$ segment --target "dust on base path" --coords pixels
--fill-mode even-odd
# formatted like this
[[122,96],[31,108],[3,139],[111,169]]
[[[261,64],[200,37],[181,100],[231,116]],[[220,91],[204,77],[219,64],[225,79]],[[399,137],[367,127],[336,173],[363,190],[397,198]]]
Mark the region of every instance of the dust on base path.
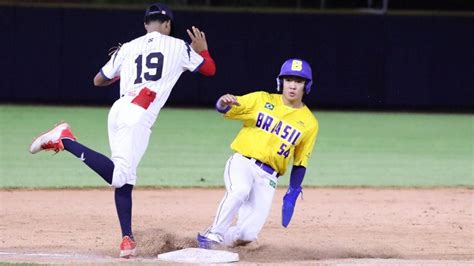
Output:
[[[242,263],[277,263],[284,264],[327,263],[402,264],[468,264],[474,261],[474,189],[348,189],[321,188],[304,190],[304,200],[299,199],[292,222],[287,230],[281,226],[281,204],[285,190],[279,189],[275,195],[270,215],[258,241],[246,247],[235,248],[229,251],[238,252]],[[90,190],[0,190],[0,262],[72,263],[115,263],[132,262],[137,264],[155,262],[156,255],[169,251],[196,246],[194,239],[198,231],[204,231],[212,222],[219,203],[224,193],[223,189],[138,189],[133,194],[133,225],[138,246],[138,258],[128,262],[117,258],[121,235],[115,208],[112,189]]]

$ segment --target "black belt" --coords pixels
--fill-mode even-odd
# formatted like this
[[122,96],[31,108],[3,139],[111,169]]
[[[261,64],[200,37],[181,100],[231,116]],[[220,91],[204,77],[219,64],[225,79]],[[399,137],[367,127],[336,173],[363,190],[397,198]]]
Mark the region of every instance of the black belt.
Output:
[[269,165],[262,162],[253,158],[247,156],[243,156],[246,157],[248,159],[253,160],[251,159],[255,160],[255,164],[261,168],[263,170],[272,176],[275,172],[276,174],[277,179],[279,176],[278,172],[277,172],[270,166]]

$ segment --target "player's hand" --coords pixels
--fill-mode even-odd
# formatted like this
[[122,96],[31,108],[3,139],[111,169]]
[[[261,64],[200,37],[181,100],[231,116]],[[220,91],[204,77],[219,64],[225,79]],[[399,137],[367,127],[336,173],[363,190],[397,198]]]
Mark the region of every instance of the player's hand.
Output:
[[237,98],[236,96],[230,94],[226,94],[222,96],[221,96],[219,100],[220,105],[223,107],[232,106],[230,105],[240,106],[240,103],[238,103]]
[[104,78],[103,74],[100,72],[98,72],[94,78],[93,81],[94,85],[99,87],[108,86],[114,83],[119,80],[120,80],[120,76],[114,77],[114,78],[109,80],[109,79]]
[[201,31],[196,27],[192,25],[192,31],[188,29],[187,28],[187,32],[191,40],[191,45],[192,49],[198,53],[199,53],[205,50],[208,50],[207,42],[205,37],[205,33]]
[[283,199],[282,212],[282,226],[286,228],[287,228],[292,218],[297,199],[299,195],[302,191],[302,187],[300,186],[296,188],[292,188],[290,185]]

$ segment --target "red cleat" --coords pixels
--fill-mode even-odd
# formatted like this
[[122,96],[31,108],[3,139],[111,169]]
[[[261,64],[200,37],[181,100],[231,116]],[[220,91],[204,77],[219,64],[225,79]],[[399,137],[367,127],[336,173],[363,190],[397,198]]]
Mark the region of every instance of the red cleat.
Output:
[[67,123],[63,122],[63,123],[58,124],[53,128],[34,139],[29,149],[30,153],[34,154],[40,151],[45,150],[53,150],[57,153],[60,151],[65,150],[61,140],[66,138],[75,141],[76,139]]
[[127,259],[133,256],[135,256],[136,248],[136,244],[134,240],[133,240],[128,236],[124,236],[120,245],[120,256],[121,258],[125,258]]

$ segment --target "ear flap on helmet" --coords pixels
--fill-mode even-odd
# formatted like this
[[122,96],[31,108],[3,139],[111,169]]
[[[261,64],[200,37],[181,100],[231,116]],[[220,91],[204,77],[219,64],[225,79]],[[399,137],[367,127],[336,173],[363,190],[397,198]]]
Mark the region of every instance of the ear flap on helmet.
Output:
[[[313,83],[313,81],[311,80],[307,81],[306,80],[305,89],[305,93],[308,94],[310,93],[311,87]],[[276,89],[279,93],[282,89],[283,85],[283,80],[280,78],[276,78],[277,85]]]
[[310,80],[306,82],[305,91],[306,94],[309,94],[311,89],[311,87],[313,83],[313,82],[314,81]]

